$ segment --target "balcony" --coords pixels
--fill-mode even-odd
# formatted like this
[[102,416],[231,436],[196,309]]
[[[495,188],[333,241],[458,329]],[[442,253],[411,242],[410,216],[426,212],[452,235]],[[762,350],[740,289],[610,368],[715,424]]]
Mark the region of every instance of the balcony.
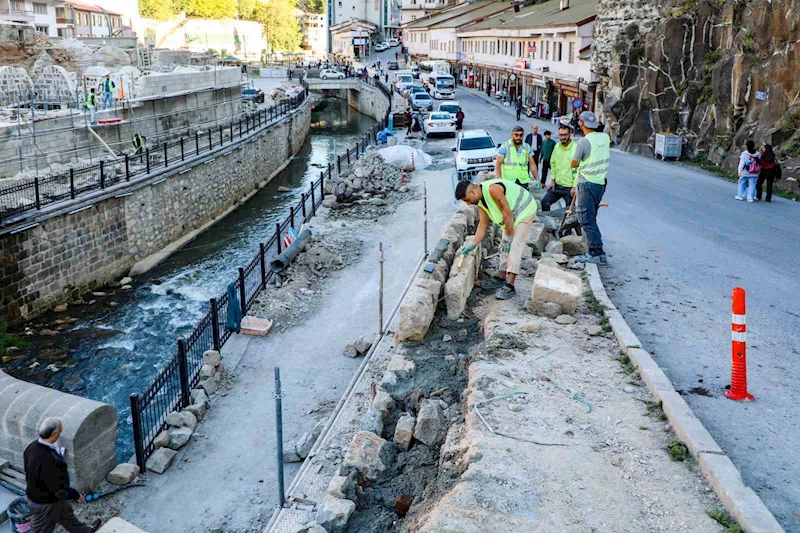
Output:
[[34,13],[32,10],[6,9],[0,9],[0,19],[5,20],[17,22],[30,22],[35,20]]

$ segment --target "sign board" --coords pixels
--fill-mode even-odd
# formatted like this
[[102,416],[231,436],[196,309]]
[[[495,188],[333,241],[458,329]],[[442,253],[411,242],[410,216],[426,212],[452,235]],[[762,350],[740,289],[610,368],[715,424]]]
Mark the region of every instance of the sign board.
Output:
[[536,52],[536,47],[535,43],[531,45],[530,45],[527,47],[528,53],[533,54],[537,53]]
[[526,69],[527,67],[527,61],[525,60],[517,60],[515,63],[515,68],[522,69]]
[[756,91],[756,95],[755,96],[757,100],[761,100],[763,101],[767,100],[767,94],[766,92]]
[[510,82],[511,81],[515,81],[517,77],[516,76],[515,74],[511,74],[509,77]]
[[366,45],[368,40],[369,39],[363,38],[356,38],[352,39],[352,44],[355,45]]
[[581,99],[579,98],[577,98],[573,100],[572,104],[574,109],[579,109],[583,107],[583,103]]

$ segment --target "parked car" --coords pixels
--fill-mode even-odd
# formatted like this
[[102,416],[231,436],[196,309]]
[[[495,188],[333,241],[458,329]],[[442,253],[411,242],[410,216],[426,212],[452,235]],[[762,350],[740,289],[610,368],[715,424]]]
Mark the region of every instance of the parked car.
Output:
[[383,43],[377,43],[375,46],[375,51],[377,52],[381,52],[387,50],[388,47]]
[[425,93],[426,91],[424,87],[418,82],[414,82],[413,84],[405,86],[404,94],[412,95],[416,93]]
[[390,39],[388,42],[390,47],[394,47],[399,45],[400,44],[398,40],[396,39]]
[[246,88],[242,90],[242,100],[252,101],[256,103],[264,103],[265,99],[265,94],[262,89],[252,88]]
[[419,79],[420,77],[420,70],[419,66],[415,63],[414,63],[410,65],[409,69],[411,70],[412,74],[412,75],[415,79]]
[[446,112],[433,112],[423,122],[423,128],[427,136],[439,134],[451,135],[456,136],[456,131],[455,118]]
[[424,110],[431,111],[433,106],[433,101],[431,97],[427,93],[423,92],[418,92],[410,95],[410,101],[412,109],[417,110]]
[[455,101],[451,102],[441,102],[438,108],[438,112],[444,112],[449,113],[454,119],[460,107],[459,102]]
[[389,62],[388,60],[387,66],[388,70],[398,70],[399,68],[398,62],[394,60],[390,60]]
[[494,163],[496,158],[497,150],[494,140],[487,130],[479,129],[474,130],[465,130],[459,133],[456,140],[456,146],[452,149],[455,153],[455,161],[457,171],[467,171],[494,170]]
[[320,74],[320,78],[324,80],[329,79],[344,79],[345,77],[344,73],[341,72],[334,69],[323,69]]

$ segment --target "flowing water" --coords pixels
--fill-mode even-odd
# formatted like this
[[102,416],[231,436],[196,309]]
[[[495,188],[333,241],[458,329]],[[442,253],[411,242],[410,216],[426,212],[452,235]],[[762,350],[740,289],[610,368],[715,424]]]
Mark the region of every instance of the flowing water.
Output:
[[[324,125],[312,129],[303,146],[286,168],[245,204],[141,278],[133,291],[119,294],[116,307],[98,303],[81,309],[77,322],[58,336],[33,342],[25,356],[11,363],[7,370],[16,377],[111,404],[118,409],[119,427],[117,450],[120,460],[127,460],[133,453],[129,398],[131,392],[141,392],[176,350],[176,338],[189,334],[208,309],[209,298],[218,296],[237,274],[237,267],[246,265],[256,253],[260,242],[269,238],[277,223],[287,216],[291,205],[297,205],[300,195],[328,164],[335,148],[337,154],[354,146],[375,123],[371,118],[355,111],[339,100],[325,98],[312,113],[311,123],[324,121]],[[292,188],[292,192],[277,192],[279,186]],[[39,361],[40,365],[30,368],[34,361]]]

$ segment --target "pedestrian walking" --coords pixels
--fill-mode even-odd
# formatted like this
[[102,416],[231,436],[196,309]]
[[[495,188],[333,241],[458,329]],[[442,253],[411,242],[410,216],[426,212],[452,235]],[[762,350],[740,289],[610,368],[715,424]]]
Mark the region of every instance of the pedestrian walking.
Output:
[[544,140],[542,143],[541,155],[542,159],[541,184],[543,188],[547,181],[548,173],[551,167],[551,156],[556,145],[555,141],[551,139],[552,135],[550,131],[544,131]]
[[531,173],[536,179],[535,184],[538,185],[538,169],[533,158],[531,146],[523,141],[524,129],[517,125],[512,131],[512,137],[500,146],[495,164],[495,175],[499,179],[519,185],[526,189],[530,188],[531,181],[530,177]]
[[496,299],[507,300],[515,295],[515,279],[519,272],[523,254],[531,227],[536,219],[537,207],[536,200],[528,190],[514,183],[499,179],[491,179],[476,185],[466,180],[458,182],[455,193],[456,200],[462,200],[471,205],[478,205],[480,218],[479,224],[471,243],[465,243],[461,253],[467,254],[476,248],[486,236],[490,221],[496,224],[504,231],[500,245],[499,272],[497,278],[505,282],[495,293]]
[[24,453],[24,463],[27,486],[26,491],[27,503],[31,513],[31,533],[52,533],[59,524],[70,533],[92,533],[100,529],[102,522],[98,518],[89,526],[83,523],[75,517],[70,501],[80,504],[86,503],[85,496],[70,486],[68,468],[64,456],[67,452],[61,445],[59,439],[62,432],[62,422],[57,418],[46,418],[38,428],[39,438],[28,445]]
[[772,145],[766,143],[762,149],[760,159],[762,168],[757,181],[756,188],[756,199],[761,201],[762,195],[763,185],[766,181],[767,188],[766,195],[766,201],[771,202],[774,181],[780,176],[781,170],[780,166],[774,153]]
[[603,249],[602,238],[596,219],[600,204],[605,191],[610,163],[610,139],[607,134],[595,132],[598,125],[597,118],[593,112],[585,111],[579,115],[579,126],[583,132],[584,138],[577,142],[575,151],[570,167],[577,169],[576,198],[576,206],[575,211],[588,243],[588,251],[582,256],[576,258],[576,262],[589,263],[607,263],[607,258]]
[[110,108],[113,107],[113,90],[115,87],[115,83],[110,80],[110,76],[106,75],[105,79],[102,83],[101,86],[103,94],[103,100],[102,109]]
[[293,78],[293,71],[291,67],[289,67],[288,70],[288,80],[292,80]]
[[526,136],[525,142],[530,145],[533,152],[533,156],[537,169],[538,169],[539,160],[543,141],[542,135],[539,133],[539,129],[538,125],[533,124],[531,129],[531,133]]
[[[559,200],[563,198],[567,205],[571,205],[571,200],[575,193],[575,170],[571,165],[577,145],[571,138],[571,132],[569,126],[563,125],[558,129],[559,144],[554,146],[551,151],[551,155],[543,164],[543,170],[549,166],[552,170],[552,179],[547,191],[541,202],[542,212],[549,211],[551,206]],[[550,132],[545,132],[546,137]]]
[[463,122],[465,118],[465,114],[460,106],[456,114],[456,127],[457,131],[458,131],[462,130],[463,126]]
[[754,202],[757,182],[761,170],[760,153],[756,150],[754,141],[748,140],[746,143],[746,149],[741,153],[738,168],[738,193],[735,197],[736,200],[741,201]]
[[89,93],[87,95],[86,104],[85,104],[90,113],[90,124],[96,124],[96,98],[95,89],[91,88]]
[[519,121],[521,117],[522,105],[522,100],[519,96],[516,100],[515,104],[516,116],[516,120]]
[[404,116],[407,127],[406,134],[407,136],[411,134],[412,128],[412,119],[413,119],[411,111],[408,109],[406,109]]

